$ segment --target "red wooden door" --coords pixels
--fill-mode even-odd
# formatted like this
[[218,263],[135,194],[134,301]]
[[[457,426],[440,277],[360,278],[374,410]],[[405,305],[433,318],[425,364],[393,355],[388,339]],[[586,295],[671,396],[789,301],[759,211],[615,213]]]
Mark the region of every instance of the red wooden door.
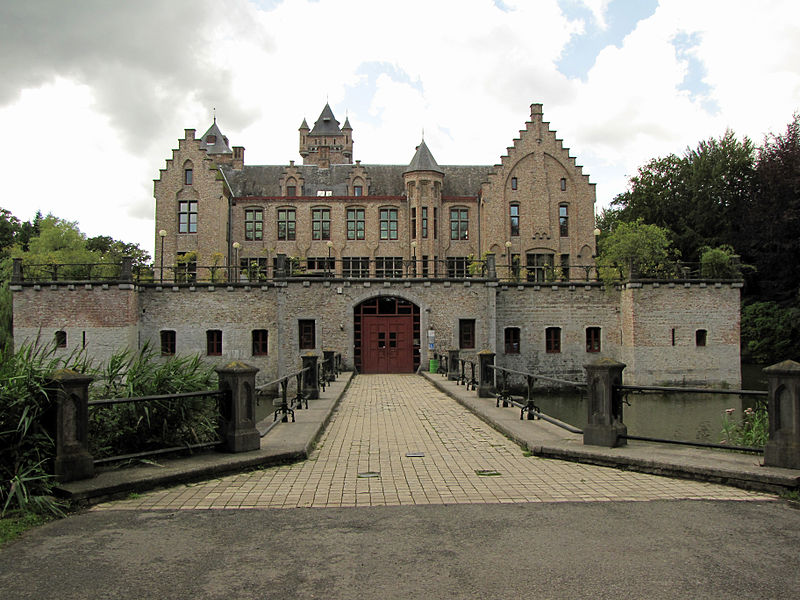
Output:
[[413,315],[380,316],[376,315],[364,315],[362,325],[362,372],[367,373],[408,373],[414,371],[413,358]]

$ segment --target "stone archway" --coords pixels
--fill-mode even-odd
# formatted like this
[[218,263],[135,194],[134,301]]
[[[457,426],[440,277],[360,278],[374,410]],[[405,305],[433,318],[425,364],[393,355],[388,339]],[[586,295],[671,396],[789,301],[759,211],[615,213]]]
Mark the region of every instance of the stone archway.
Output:
[[420,308],[409,300],[393,296],[377,296],[364,301],[354,307],[354,356],[356,368],[363,373],[414,373],[420,365]]

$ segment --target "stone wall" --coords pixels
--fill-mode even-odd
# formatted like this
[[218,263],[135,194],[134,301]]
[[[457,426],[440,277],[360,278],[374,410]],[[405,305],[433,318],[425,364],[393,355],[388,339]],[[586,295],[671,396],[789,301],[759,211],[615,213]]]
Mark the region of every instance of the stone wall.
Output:
[[[15,344],[38,338],[50,342],[58,329],[68,332],[68,351],[84,344],[92,357],[102,361],[118,348],[139,347],[148,341],[160,349],[160,331],[175,330],[177,354],[206,354],[206,331],[222,330],[222,356],[207,358],[214,363],[241,360],[259,368],[259,383],[296,371],[300,367],[299,319],[315,320],[315,353],[321,356],[323,348],[341,352],[346,368],[354,365],[354,307],[376,296],[395,296],[415,303],[420,309],[420,363],[424,369],[429,358],[427,332],[435,331],[435,353],[459,347],[459,319],[475,319],[475,349],[464,350],[461,355],[472,360],[481,349],[495,352],[500,366],[575,380],[584,378],[583,365],[603,356],[626,363],[625,382],[643,384],[670,383],[739,384],[739,287],[731,284],[629,284],[623,289],[607,289],[598,284],[500,285],[494,282],[405,280],[374,282],[299,278],[291,281],[249,286],[144,286],[17,286],[13,292]],[[252,356],[252,330],[265,328],[269,333],[267,356]],[[505,329],[520,328],[520,354],[505,353]],[[560,328],[559,352],[547,352],[545,331],[551,327]],[[588,327],[600,328],[600,353],[587,351]],[[697,330],[705,330],[705,345],[699,344]]]

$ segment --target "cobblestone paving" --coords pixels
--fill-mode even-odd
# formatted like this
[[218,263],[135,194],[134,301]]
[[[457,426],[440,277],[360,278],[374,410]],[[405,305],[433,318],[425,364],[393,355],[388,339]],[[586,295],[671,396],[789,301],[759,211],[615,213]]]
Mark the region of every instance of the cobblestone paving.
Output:
[[723,486],[526,456],[520,447],[504,437],[420,377],[412,375],[360,375],[355,378],[310,459],[302,463],[256,471],[148,493],[135,498],[98,505],[95,509],[179,509],[328,507],[427,504],[630,501],[665,499],[774,500],[773,496]]

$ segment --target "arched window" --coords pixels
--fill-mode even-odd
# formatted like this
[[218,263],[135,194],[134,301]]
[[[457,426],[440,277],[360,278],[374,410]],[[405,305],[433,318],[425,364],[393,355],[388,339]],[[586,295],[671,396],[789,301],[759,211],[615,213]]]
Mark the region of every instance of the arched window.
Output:
[[285,187],[286,193],[284,194],[288,197],[297,197],[297,184],[295,178],[287,178]]

